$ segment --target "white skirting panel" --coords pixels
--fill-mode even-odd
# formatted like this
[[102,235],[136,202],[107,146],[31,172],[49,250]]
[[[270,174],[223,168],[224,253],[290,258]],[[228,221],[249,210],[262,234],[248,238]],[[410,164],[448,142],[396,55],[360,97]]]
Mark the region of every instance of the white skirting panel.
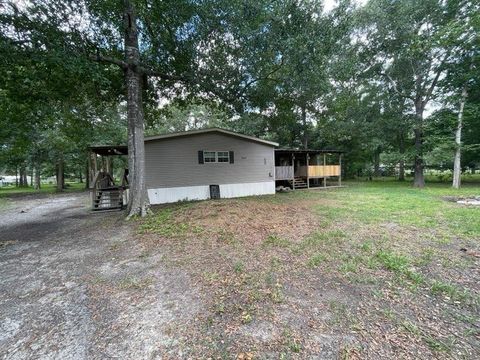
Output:
[[[201,200],[210,199],[210,192],[209,185],[203,185],[201,186],[177,187],[167,188],[148,189],[148,195],[151,204],[171,203],[181,201]],[[220,184],[220,192],[221,198],[230,198],[255,195],[275,194],[275,181],[269,181],[267,182],[231,184]]]
[[230,184],[226,184],[220,185],[220,192],[221,198],[230,198],[248,196],[256,195],[275,194],[275,181],[267,181],[269,182],[250,183]]

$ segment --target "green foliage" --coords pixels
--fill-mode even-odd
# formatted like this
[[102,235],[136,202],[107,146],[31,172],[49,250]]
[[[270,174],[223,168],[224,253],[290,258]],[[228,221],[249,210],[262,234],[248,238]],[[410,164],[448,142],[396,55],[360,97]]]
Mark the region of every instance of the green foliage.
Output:
[[[426,103],[435,97],[440,109],[426,120],[424,151],[427,166],[445,169],[451,167],[453,137],[459,94],[464,86],[468,87],[463,143],[463,166],[478,167],[480,146],[478,64],[479,5],[472,1],[372,0],[362,7],[341,0],[331,11],[325,11],[321,1],[301,3],[293,0],[279,2],[205,1],[200,3],[183,0],[174,3],[131,1],[137,12],[140,34],[141,63],[157,76],[145,77],[142,85],[147,134],[218,126],[280,142],[281,146],[292,147],[333,148],[345,150],[344,164],[347,176],[370,176],[382,166],[392,173],[401,161],[409,170],[413,157],[414,100],[418,94]],[[123,71],[115,64],[123,60],[123,2],[91,0],[53,0],[46,2],[27,2],[21,6],[11,2],[0,5],[0,49],[5,55],[0,62],[0,171],[11,173],[24,168],[40,168],[44,176],[53,175],[58,161],[65,161],[67,175],[78,177],[85,169],[86,147],[96,143],[126,143]],[[432,82],[436,73],[442,75],[439,82]]]

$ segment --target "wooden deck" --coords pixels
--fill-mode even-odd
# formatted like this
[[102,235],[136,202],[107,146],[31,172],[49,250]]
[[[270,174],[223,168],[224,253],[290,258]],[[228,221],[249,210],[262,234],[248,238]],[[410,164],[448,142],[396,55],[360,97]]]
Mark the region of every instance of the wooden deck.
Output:
[[309,166],[308,167],[308,174],[309,178],[317,178],[322,177],[339,176],[340,174],[340,165],[311,165]]
[[[303,166],[299,167],[295,173],[293,166],[275,166],[275,180],[289,180],[295,177],[300,177],[319,178],[335,176],[340,176],[340,165],[312,165],[308,166]],[[308,169],[308,176],[307,173],[307,167]]]

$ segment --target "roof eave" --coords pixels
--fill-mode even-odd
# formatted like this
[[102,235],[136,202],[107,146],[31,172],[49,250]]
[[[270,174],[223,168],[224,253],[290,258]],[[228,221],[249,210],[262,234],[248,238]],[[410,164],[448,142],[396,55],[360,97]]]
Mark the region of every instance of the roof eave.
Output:
[[145,142],[150,141],[166,139],[185,136],[189,136],[207,133],[214,132],[219,132],[224,134],[241,138],[255,142],[261,143],[275,147],[279,146],[278,143],[254,137],[219,128],[209,128],[205,129],[194,130],[183,132],[179,132],[168,134],[149,136],[145,137]]

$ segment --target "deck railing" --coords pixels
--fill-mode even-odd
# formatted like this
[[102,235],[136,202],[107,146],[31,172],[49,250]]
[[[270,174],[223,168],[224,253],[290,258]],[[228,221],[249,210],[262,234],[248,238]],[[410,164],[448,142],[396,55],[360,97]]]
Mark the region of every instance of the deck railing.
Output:
[[316,177],[340,176],[340,165],[311,165],[309,166],[308,167],[308,175],[313,178]]
[[340,176],[340,165],[311,165],[307,166],[299,166],[294,173],[294,169],[293,166],[275,166],[275,180],[289,180],[294,178],[294,176],[299,177],[307,177],[307,167],[308,169],[308,177],[313,178],[318,178],[334,176]]
[[298,166],[295,172],[295,176],[298,177],[307,177],[307,166]]
[[275,179],[278,180],[288,180],[293,179],[294,175],[294,171],[293,166],[275,166]]

